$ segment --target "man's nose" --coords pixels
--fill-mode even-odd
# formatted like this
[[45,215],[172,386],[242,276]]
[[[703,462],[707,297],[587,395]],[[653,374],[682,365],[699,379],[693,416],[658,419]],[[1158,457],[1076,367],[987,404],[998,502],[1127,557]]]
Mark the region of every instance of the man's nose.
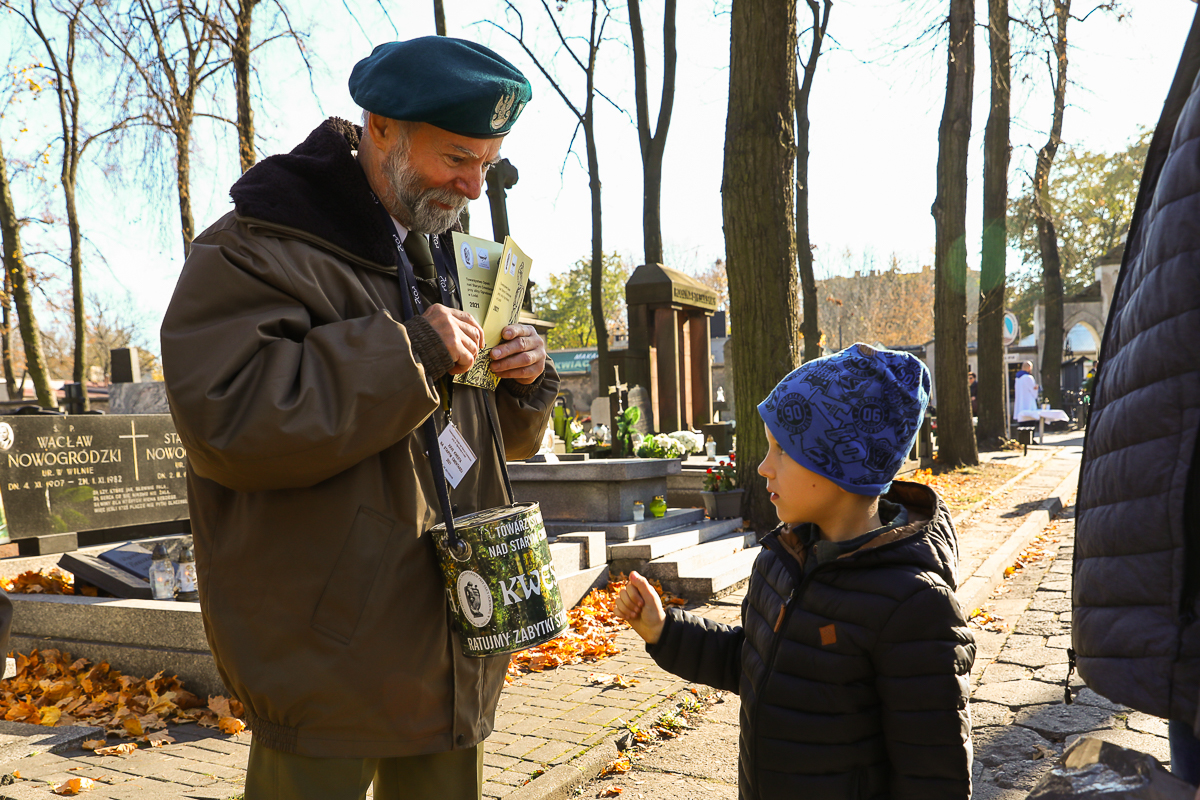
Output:
[[455,183],[455,188],[461,193],[471,200],[475,200],[479,198],[481,194],[486,170],[483,168],[464,170],[457,177]]

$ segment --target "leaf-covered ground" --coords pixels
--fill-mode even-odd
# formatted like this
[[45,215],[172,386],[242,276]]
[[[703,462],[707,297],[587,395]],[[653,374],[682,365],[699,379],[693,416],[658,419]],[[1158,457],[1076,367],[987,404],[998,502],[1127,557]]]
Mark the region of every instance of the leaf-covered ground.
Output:
[[958,511],[968,508],[983,499],[990,493],[1018,474],[1022,468],[1011,465],[985,461],[978,466],[947,469],[936,467],[932,469],[920,469],[902,476],[901,480],[924,484],[933,488],[952,511]]
[[[6,720],[50,726],[78,724],[101,727],[108,734],[134,739],[155,746],[173,741],[164,731],[168,723],[196,723],[232,734],[245,730],[240,702],[219,696],[202,699],[186,689],[177,677],[158,674],[149,680],[125,675],[104,663],[96,664],[55,649],[35,650],[29,654],[13,653],[18,671],[14,677],[0,682],[0,712]],[[94,740],[94,747],[103,747],[103,740]]]
[[[594,589],[575,607],[568,611],[569,629],[560,636],[539,646],[516,653],[511,657],[507,679],[510,683],[521,675],[588,661],[596,661],[621,652],[616,643],[617,635],[629,626],[615,615],[615,600],[627,582],[623,574],[611,580],[605,589]],[[651,580],[652,584],[662,597],[664,605],[684,605],[687,601],[664,592],[659,582]]]

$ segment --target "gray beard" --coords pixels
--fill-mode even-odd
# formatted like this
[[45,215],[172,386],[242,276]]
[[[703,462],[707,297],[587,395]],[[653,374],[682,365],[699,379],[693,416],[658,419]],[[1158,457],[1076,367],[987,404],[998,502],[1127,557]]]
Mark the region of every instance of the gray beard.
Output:
[[[438,188],[420,189],[422,177],[407,159],[407,147],[400,143],[386,155],[383,163],[384,173],[392,191],[392,213],[408,230],[423,234],[438,234],[450,229],[457,221],[468,202],[468,198],[448,188]],[[434,200],[449,205],[451,209],[443,209],[433,205]]]

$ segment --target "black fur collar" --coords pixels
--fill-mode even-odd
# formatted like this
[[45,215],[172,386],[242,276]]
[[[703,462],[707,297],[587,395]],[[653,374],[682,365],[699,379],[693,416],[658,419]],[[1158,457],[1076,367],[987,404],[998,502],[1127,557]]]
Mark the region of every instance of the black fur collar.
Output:
[[229,190],[238,214],[304,231],[364,260],[388,268],[394,268],[396,252],[391,233],[372,199],[368,180],[351,151],[358,150],[361,128],[343,119],[332,116],[315,129],[304,142],[289,153],[268,157],[246,172]]

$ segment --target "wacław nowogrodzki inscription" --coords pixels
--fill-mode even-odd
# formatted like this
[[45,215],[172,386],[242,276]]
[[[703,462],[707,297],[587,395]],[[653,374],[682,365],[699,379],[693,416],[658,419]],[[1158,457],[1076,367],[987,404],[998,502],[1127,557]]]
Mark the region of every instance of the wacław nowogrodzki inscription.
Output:
[[187,455],[168,414],[134,415],[5,416],[0,423],[0,491],[6,535],[10,539],[185,519],[188,515],[186,487]]

